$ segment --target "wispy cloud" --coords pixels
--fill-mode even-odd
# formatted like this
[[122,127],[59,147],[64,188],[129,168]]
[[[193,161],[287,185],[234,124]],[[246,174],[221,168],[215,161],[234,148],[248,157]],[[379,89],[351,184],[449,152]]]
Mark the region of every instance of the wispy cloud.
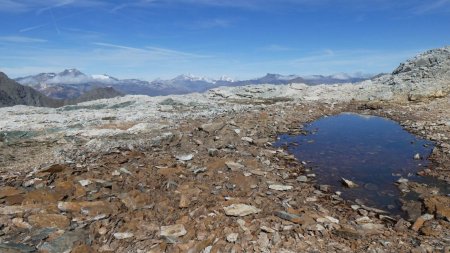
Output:
[[166,57],[171,58],[201,58],[210,57],[210,56],[193,53],[186,52],[175,50],[164,48],[149,46],[144,48],[130,47],[130,46],[114,44],[101,42],[92,43],[98,46],[117,49],[128,51],[131,53],[141,53],[146,56],[150,58],[162,58]]
[[137,51],[146,51],[144,50],[139,48],[127,46],[115,44],[100,42],[95,42],[92,44],[99,46],[112,48],[121,49]]
[[45,27],[49,25],[49,23],[45,23],[45,24],[36,25],[23,28],[18,31],[20,32],[27,32],[31,31]]
[[51,3],[47,6],[43,8],[41,8],[35,13],[40,14],[44,12],[52,9],[55,8],[63,7],[69,5],[73,4],[76,1],[72,0],[63,0],[55,3]]
[[0,70],[14,77],[51,71],[55,72],[68,67],[75,67],[92,74],[107,73],[122,78],[142,78],[150,80],[159,77],[172,77],[181,73],[196,73],[200,75],[220,76],[222,74],[227,74],[239,78],[250,78],[260,76],[266,73],[295,74],[307,75],[358,72],[367,73],[390,72],[401,62],[419,53],[420,49],[414,50],[388,51],[363,49],[347,50],[337,50],[325,49],[314,53],[288,57],[276,60],[250,60],[241,58],[207,57],[198,54],[156,47],[148,47],[140,48],[101,42],[97,42],[92,50],[70,50],[49,48],[40,50],[19,51],[15,53],[3,52],[0,62]]
[[15,13],[35,11],[37,14],[41,14],[41,13],[51,9],[58,8],[67,7],[65,6],[84,8],[89,8],[93,7],[104,6],[108,4],[108,2],[103,0],[42,0],[38,1],[24,0],[0,0],[0,12],[10,12]]
[[340,9],[348,11],[363,11],[367,12],[383,10],[395,10],[403,12],[409,12],[412,14],[427,14],[439,11],[449,11],[450,7],[450,0],[431,0],[427,1],[417,0],[400,1],[384,0],[373,0],[369,1],[353,0],[238,0],[140,0],[131,0],[124,3],[118,3],[114,1],[102,0],[43,0],[39,1],[23,0],[0,0],[0,12],[26,12],[33,11],[40,14],[49,10],[57,8],[74,7],[81,8],[104,7],[114,13],[126,8],[152,8],[156,6],[178,6],[182,5],[197,6],[207,6],[221,8],[237,8],[251,10],[261,10],[270,11],[278,9],[287,9],[300,11],[305,10],[313,10],[323,8],[327,8]]
[[28,7],[25,3],[17,2],[19,1],[7,0],[0,0],[0,12],[22,12],[27,10],[28,8]]
[[0,36],[0,42],[20,43],[42,43],[47,42],[47,40],[36,38],[20,36]]
[[420,15],[438,11],[439,12],[450,12],[450,0],[437,0],[433,1],[427,1],[426,3],[416,6],[411,10],[416,14],[420,14]]
[[276,44],[271,44],[264,47],[260,48],[260,50],[272,52],[280,52],[291,51],[295,49],[289,47]]

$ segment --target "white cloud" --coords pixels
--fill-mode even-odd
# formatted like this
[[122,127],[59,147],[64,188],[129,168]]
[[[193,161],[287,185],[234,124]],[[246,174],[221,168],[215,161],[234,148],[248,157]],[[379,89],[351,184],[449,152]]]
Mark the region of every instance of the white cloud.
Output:
[[42,43],[47,42],[47,40],[36,38],[27,37],[21,36],[0,36],[0,42],[20,43]]

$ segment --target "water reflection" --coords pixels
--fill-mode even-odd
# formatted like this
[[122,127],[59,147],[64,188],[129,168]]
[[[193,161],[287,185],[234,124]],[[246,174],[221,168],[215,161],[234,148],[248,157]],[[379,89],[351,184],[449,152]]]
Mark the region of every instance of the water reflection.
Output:
[[[401,176],[416,181],[422,180],[415,174],[420,167],[428,166],[428,160],[415,160],[414,156],[418,153],[422,157],[427,158],[432,151],[433,143],[413,135],[402,129],[400,125],[393,121],[379,117],[365,116],[354,114],[340,114],[340,115],[322,118],[304,127],[310,134],[297,136],[281,135],[275,146],[287,145],[288,151],[296,156],[299,160],[308,162],[317,176],[317,183],[331,185],[334,189],[342,192],[344,198],[351,199],[360,199],[368,204],[400,214],[399,190],[394,184]],[[361,187],[349,189],[343,187],[340,180],[343,177],[356,182]]]

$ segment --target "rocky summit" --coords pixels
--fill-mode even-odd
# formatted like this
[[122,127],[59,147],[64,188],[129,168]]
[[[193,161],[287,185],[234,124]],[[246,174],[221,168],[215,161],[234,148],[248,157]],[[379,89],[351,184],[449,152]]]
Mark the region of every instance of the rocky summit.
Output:
[[56,108],[42,108],[19,105],[0,109],[0,252],[270,252],[448,252],[450,248],[450,196],[428,185],[403,178],[396,183],[400,190],[419,196],[417,200],[402,200],[406,216],[391,215],[388,211],[375,208],[360,200],[343,199],[339,192],[329,186],[318,184],[307,161],[299,161],[285,150],[271,145],[281,133],[304,134],[302,125],[322,117],[347,112],[386,117],[398,122],[408,131],[434,142],[435,146],[430,157],[431,165],[418,172],[421,176],[435,177],[448,186],[450,180],[450,46],[426,52],[402,64],[392,73],[358,83],[309,86],[302,84],[219,87],[204,93],[156,97],[128,96],[93,101]]

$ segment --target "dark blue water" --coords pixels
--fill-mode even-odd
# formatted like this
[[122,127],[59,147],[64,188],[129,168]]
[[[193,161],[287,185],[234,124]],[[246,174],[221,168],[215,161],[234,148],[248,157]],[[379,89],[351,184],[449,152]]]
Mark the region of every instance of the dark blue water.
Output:
[[[359,199],[368,204],[397,214],[401,213],[399,198],[401,194],[395,183],[401,176],[412,181],[422,181],[416,174],[419,169],[430,165],[426,158],[431,154],[433,143],[413,135],[402,129],[400,125],[393,121],[380,117],[366,116],[354,114],[341,114],[336,116],[326,117],[309,124],[305,128],[310,134],[297,136],[281,135],[275,145],[287,147],[288,152],[295,155],[298,160],[307,162],[307,166],[312,167],[318,184],[324,184],[331,185],[335,191],[341,191],[344,198],[352,200]],[[349,179],[358,184],[359,187],[350,189],[343,187],[341,181],[342,177]],[[415,161],[414,156],[418,153],[425,159]]]

